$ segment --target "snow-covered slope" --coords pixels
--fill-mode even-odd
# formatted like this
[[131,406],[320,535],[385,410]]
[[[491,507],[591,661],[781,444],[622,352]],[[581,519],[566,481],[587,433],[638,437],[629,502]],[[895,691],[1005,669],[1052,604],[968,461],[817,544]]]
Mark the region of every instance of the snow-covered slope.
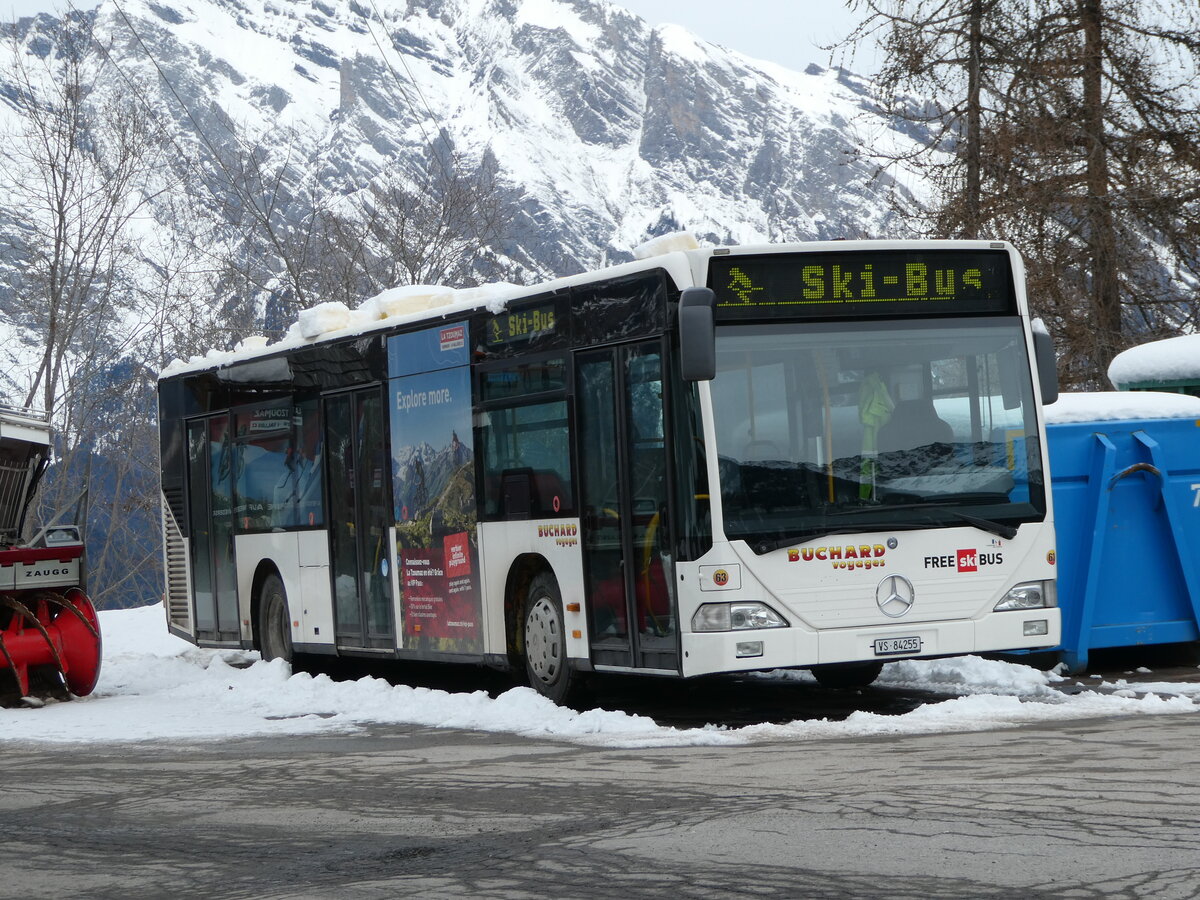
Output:
[[[121,127],[139,141],[130,194],[117,211],[129,218],[95,258],[76,259],[76,272],[98,272],[95,283],[72,282],[71,314],[80,326],[65,342],[55,380],[55,422],[84,422],[78,442],[103,449],[128,444],[117,428],[131,413],[100,421],[93,410],[127,403],[131,381],[148,394],[162,365],[209,349],[228,350],[255,332],[280,338],[302,310],[330,300],[353,306],[402,282],[534,281],[630,260],[632,248],[651,237],[686,228],[716,244],[895,234],[868,149],[905,146],[914,137],[878,113],[865,81],[839,70],[793,72],[725,50],[674,26],[656,27],[604,0],[102,0],[92,10],[68,15],[85,47],[79,92],[63,94],[70,55],[59,21],[43,15],[0,26],[17,54],[0,56],[0,402],[21,402],[31,390],[48,331],[44,284],[64,269],[49,259],[59,233],[84,234],[94,223],[76,217],[60,230],[42,187],[54,179],[37,161],[41,140],[24,141],[22,108],[54,109],[81,95],[89,125],[76,130],[80,150],[118,151]],[[487,182],[495,229],[442,247],[442,273],[423,271],[424,247],[404,261],[399,218],[411,212],[418,233],[440,210],[385,207],[379,202],[398,182],[403,199],[433,193],[438,168]],[[77,196],[94,198],[109,160],[80,153]],[[386,234],[360,254],[364,220],[372,214]],[[456,212],[446,230],[478,220],[474,208]],[[141,454],[152,475],[153,446]]]
[[[655,27],[606,0],[410,0],[404,3],[358,0],[125,0],[98,5],[96,34],[111,64],[104,78],[123,93],[136,93],[173,123],[182,145],[208,157],[251,144],[263,157],[288,160],[293,193],[315,183],[351,193],[387,169],[415,158],[444,132],[456,151],[477,159],[490,148],[509,199],[508,255],[546,273],[567,274],[626,256],[630,247],[655,234],[687,227],[717,243],[883,234],[891,224],[862,151],[865,134],[874,142],[906,140],[875,114],[864,82],[843,72],[814,69],[804,75],[750,59],[701,40],[676,26]],[[18,26],[29,51],[45,53],[49,22],[26,20]]]

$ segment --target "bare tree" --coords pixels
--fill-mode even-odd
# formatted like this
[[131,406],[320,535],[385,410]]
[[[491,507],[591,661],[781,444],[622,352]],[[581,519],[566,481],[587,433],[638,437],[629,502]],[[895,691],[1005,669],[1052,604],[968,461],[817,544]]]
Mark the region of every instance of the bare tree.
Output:
[[368,275],[375,290],[401,284],[472,284],[489,275],[495,257],[488,254],[501,239],[504,224],[502,194],[496,179],[496,166],[489,154],[484,154],[477,166],[471,167],[465,159],[453,152],[439,154],[437,145],[429,151],[423,171],[405,177],[391,172],[374,181],[360,203]]
[[74,14],[65,16],[52,36],[56,50],[37,60],[14,41],[10,49],[11,74],[17,89],[18,132],[2,143],[0,184],[13,208],[22,210],[24,220],[5,234],[5,253],[19,262],[19,280],[11,286],[19,318],[38,324],[42,339],[41,355],[28,381],[24,402],[54,413],[69,395],[68,366],[86,366],[101,357],[118,358],[132,336],[120,329],[127,297],[123,292],[123,266],[129,255],[130,224],[145,211],[162,147],[156,130],[137,106],[96,90],[101,75],[92,65],[90,18]]
[[[979,237],[982,212],[984,143],[983,123],[1003,100],[1007,76],[1011,0],[848,0],[848,5],[866,17],[843,43],[844,47],[874,36],[884,50],[884,61],[876,80],[885,111],[931,129],[927,145],[884,159],[888,163],[915,163],[944,197],[954,195],[956,204],[939,210],[937,226],[942,233],[967,238]],[[921,214],[906,204],[908,215]]]
[[1042,4],[1021,45],[1021,65],[1013,69],[1006,115],[991,122],[987,131],[995,152],[990,173],[990,219],[999,233],[1017,242],[1031,257],[1031,296],[1061,338],[1065,381],[1083,386],[1105,385],[1108,361],[1132,341],[1194,327],[1200,307],[1195,294],[1200,256],[1200,42],[1200,8],[1185,4],[1136,3],[1125,0],[1058,0]]
[[[153,479],[154,468],[137,451],[148,446],[144,433],[153,428],[153,407],[120,409],[130,398],[131,376],[144,371],[139,359],[153,319],[143,305],[140,254],[135,236],[154,196],[170,182],[163,177],[161,136],[143,108],[106,91],[104,54],[98,54],[90,15],[71,13],[34,39],[51,52],[31,54],[14,28],[4,73],[17,89],[8,99],[15,109],[15,128],[0,145],[0,188],[23,217],[0,230],[0,250],[8,275],[5,314],[37,342],[24,357],[23,403],[49,411],[56,431],[55,462],[39,494],[34,518],[44,522],[78,502],[86,491],[105,504],[130,502],[130,478]],[[103,598],[151,555],[156,543],[144,520],[139,534],[129,516],[110,516],[107,525],[84,513],[79,522],[93,554],[93,585]]]
[[[244,229],[229,247],[228,271],[238,271],[238,257],[245,259],[244,280],[264,296],[265,331],[270,334],[284,329],[298,310],[317,301],[338,300],[352,307],[386,288],[407,284],[473,285],[485,280],[520,278],[520,269],[500,254],[507,220],[504,214],[509,197],[498,182],[494,158],[486,150],[477,161],[449,149],[449,136],[443,135],[416,163],[399,164],[376,177],[360,192],[339,196],[331,189],[311,182],[292,186],[284,176],[272,179],[271,197],[289,196],[278,208],[279,221],[269,223],[266,216],[238,220]],[[260,253],[245,254],[246,247],[260,247]]]

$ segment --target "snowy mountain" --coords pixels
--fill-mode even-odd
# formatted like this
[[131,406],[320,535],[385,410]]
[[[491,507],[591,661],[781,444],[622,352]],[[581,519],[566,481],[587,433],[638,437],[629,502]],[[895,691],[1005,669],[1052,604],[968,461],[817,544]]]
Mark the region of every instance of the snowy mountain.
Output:
[[[706,43],[676,26],[656,27],[604,0],[105,0],[91,10],[0,25],[10,51],[0,53],[0,402],[52,404],[64,446],[48,481],[63,488],[34,518],[49,517],[93,475],[87,459],[121,463],[138,483],[153,483],[157,454],[151,410],[155,373],[172,359],[232,346],[249,334],[283,334],[299,311],[330,299],[356,304],[395,284],[538,280],[623,261],[647,238],[685,228],[716,244],[885,235],[895,230],[870,153],[921,139],[879,113],[866,82],[842,70],[794,72]],[[129,551],[92,575],[101,587],[156,558],[154,531],[139,530],[137,539],[106,543]],[[130,501],[93,484],[92,504],[156,509],[153,486]]]
[[[606,0],[408,0],[404,3],[349,0],[125,0],[101,3],[95,13],[96,61],[110,90],[135,97],[165,123],[182,156],[195,152],[205,171],[229,176],[236,154],[250,151],[266,171],[278,164],[285,185],[279,209],[298,218],[305,210],[286,207],[321,190],[345,199],[395,168],[414,167],[425,155],[450,151],[469,161],[494,165],[507,226],[497,251],[533,275],[566,274],[629,257],[629,248],[656,234],[685,227],[716,243],[882,235],[891,225],[869,162],[863,159],[864,142],[906,140],[876,114],[865,82],[844,72],[813,69],[803,75],[708,44],[676,26],[654,27]],[[52,22],[43,17],[14,26],[26,54],[53,54]],[[158,222],[167,220],[164,197],[154,203]],[[0,85],[0,97],[16,97],[12,83]]]

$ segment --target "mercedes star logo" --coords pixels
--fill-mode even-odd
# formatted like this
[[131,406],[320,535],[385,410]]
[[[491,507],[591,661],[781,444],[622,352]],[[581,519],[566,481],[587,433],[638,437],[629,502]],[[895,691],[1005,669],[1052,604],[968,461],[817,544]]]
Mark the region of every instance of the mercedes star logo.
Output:
[[905,577],[898,575],[889,575],[879,582],[876,591],[877,606],[886,615],[893,618],[897,618],[904,615],[912,606],[915,598],[915,593],[912,583]]

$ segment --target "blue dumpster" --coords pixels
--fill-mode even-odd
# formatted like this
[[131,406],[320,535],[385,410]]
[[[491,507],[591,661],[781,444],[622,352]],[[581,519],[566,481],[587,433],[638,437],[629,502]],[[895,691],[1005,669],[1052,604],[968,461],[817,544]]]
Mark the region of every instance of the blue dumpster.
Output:
[[[1073,673],[1086,668],[1090,649],[1200,641],[1200,418],[1195,409],[1178,408],[1190,418],[1157,418],[1059,422],[1047,406],[1049,453],[1058,545],[1058,598],[1062,613],[1061,659]],[[1140,395],[1118,394],[1125,399]]]

